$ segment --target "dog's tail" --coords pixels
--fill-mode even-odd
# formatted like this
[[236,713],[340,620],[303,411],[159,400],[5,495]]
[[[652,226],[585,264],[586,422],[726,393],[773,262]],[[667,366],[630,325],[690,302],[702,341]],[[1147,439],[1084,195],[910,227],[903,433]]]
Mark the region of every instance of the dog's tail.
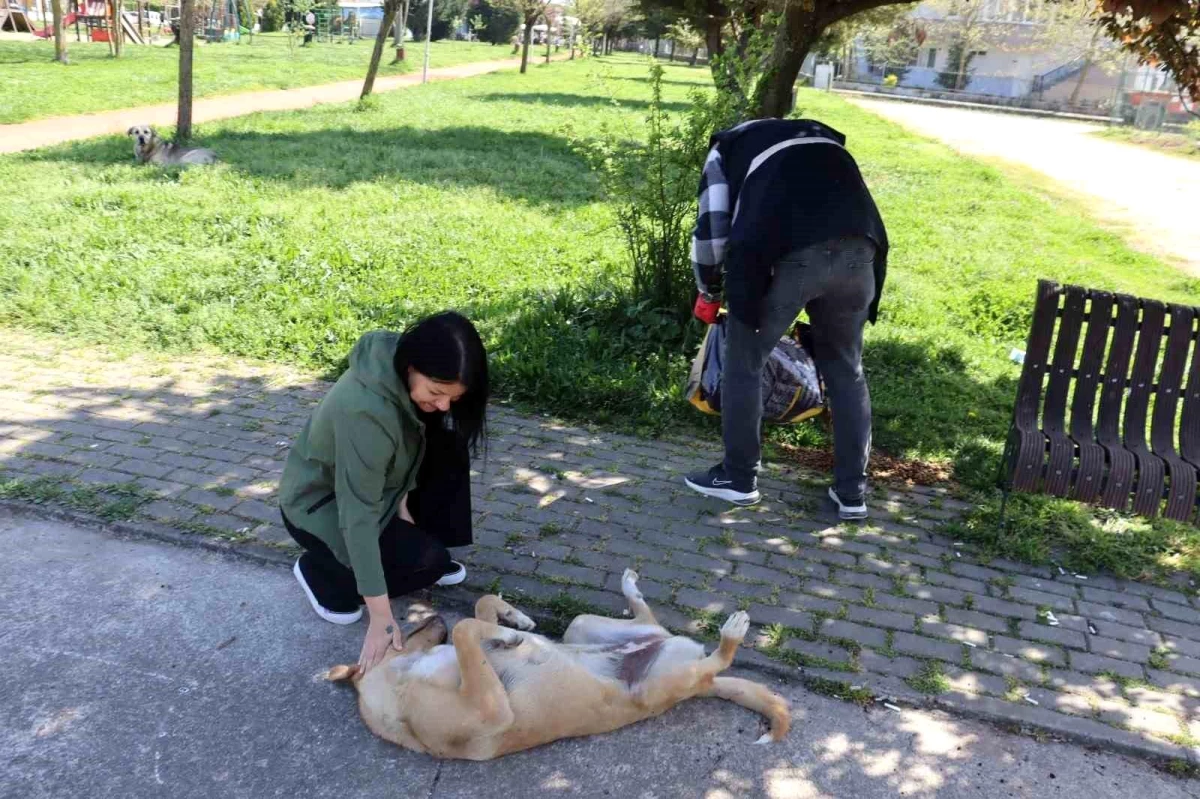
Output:
[[740,678],[724,676],[718,676],[713,679],[712,687],[701,695],[716,697],[731,701],[765,716],[769,720],[770,730],[759,739],[757,743],[779,742],[787,735],[791,724],[790,709],[788,703],[783,697],[752,681]]

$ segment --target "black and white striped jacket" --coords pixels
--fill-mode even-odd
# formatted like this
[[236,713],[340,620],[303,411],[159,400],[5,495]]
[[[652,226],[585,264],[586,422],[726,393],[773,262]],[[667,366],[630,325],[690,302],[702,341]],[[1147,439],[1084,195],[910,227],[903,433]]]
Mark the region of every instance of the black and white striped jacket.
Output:
[[692,238],[691,257],[699,292],[714,296],[726,292],[730,311],[749,324],[757,324],[759,302],[766,292],[771,264],[789,252],[830,239],[860,235],[869,237],[876,243],[876,297],[870,314],[873,322],[886,269],[887,239],[883,223],[841,133],[815,120],[753,120],[713,135],[701,178],[697,221]]

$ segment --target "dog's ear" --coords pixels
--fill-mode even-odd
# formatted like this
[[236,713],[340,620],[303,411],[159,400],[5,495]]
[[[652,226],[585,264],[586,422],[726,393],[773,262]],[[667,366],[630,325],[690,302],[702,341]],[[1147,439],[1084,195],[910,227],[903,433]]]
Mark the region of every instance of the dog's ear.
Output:
[[325,677],[327,681],[343,681],[354,678],[360,671],[360,667],[356,664],[352,665],[340,665],[330,668],[326,673]]
[[134,135],[134,134],[136,130],[136,126],[131,126],[127,131],[127,135],[130,136]]

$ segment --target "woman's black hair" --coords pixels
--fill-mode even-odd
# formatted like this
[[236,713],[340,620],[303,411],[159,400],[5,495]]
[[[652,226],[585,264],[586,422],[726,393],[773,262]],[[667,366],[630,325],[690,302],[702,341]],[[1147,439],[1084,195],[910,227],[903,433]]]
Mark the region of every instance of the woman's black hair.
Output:
[[[406,329],[398,342],[394,358],[396,372],[407,386],[409,367],[437,382],[460,382],[466,389],[465,394],[451,404],[448,414],[452,427],[462,442],[476,455],[482,445],[486,448],[486,409],[490,393],[487,353],[477,330],[467,318],[456,312],[446,311],[419,320]],[[443,414],[436,414],[440,423]]]

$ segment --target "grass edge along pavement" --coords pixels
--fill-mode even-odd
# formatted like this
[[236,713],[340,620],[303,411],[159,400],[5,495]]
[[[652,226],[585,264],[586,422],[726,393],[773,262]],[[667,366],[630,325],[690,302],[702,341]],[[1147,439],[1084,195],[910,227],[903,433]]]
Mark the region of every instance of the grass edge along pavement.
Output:
[[[1177,763],[1191,763],[1200,716],[1200,607],[1195,594],[1093,574],[1080,577],[998,560],[984,564],[970,546],[956,546],[937,532],[938,522],[961,513],[964,506],[937,489],[883,492],[871,498],[876,520],[865,526],[841,525],[819,500],[822,475],[773,473],[763,480],[769,499],[757,508],[734,510],[689,493],[678,476],[716,451],[687,441],[647,441],[495,408],[492,453],[476,478],[477,543],[463,555],[470,573],[464,586],[432,596],[465,606],[482,591],[502,591],[536,612],[548,632],[555,633],[572,614],[589,611],[621,615],[620,572],[632,564],[659,619],[673,629],[710,641],[720,620],[735,609],[747,608],[756,629],[738,663],[808,683],[813,689],[852,702],[880,701],[947,709],[1011,726]],[[133,519],[106,522],[110,529],[235,552],[273,563],[290,562],[272,494],[288,442],[328,385],[280,366],[198,357],[176,359],[120,358],[58,341],[15,334],[0,363],[7,381],[0,388],[0,483],[89,489],[83,508],[116,485],[138,500]],[[104,520],[68,506],[65,518]],[[234,525],[232,539],[207,537]]]

